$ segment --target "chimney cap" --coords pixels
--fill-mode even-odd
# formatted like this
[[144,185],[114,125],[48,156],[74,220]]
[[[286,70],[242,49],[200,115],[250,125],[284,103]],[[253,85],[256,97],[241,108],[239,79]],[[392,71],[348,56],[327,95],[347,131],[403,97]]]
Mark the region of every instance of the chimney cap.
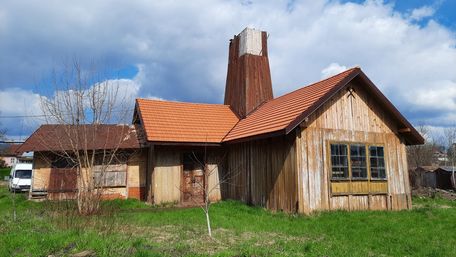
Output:
[[262,35],[263,31],[247,27],[238,35],[239,39],[239,57],[244,55],[246,54],[250,54],[260,56],[262,55],[262,47],[263,49]]

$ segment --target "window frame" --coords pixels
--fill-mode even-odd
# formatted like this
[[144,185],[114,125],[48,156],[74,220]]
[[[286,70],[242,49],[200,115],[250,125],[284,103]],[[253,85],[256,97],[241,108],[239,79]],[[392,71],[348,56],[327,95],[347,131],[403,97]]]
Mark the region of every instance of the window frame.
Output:
[[332,171],[333,166],[332,163],[331,144],[333,144],[334,143],[330,143],[329,146],[329,157],[330,169],[331,173],[330,176],[331,180],[340,181],[350,181],[351,176],[350,157],[349,151],[350,151],[349,145],[348,145],[344,143],[336,143],[334,144],[341,145],[345,145],[346,147],[347,153],[346,158],[347,156],[347,161],[348,175],[349,176],[345,177],[334,178],[332,175],[333,169]]
[[[367,144],[368,155],[369,163],[368,161],[369,167],[368,171],[369,173],[369,177],[371,181],[387,181],[388,179],[387,164],[385,146],[382,144],[369,144],[368,146]],[[370,147],[382,147],[383,149],[383,157],[385,176],[384,178],[380,177],[378,178],[372,178],[371,161]],[[378,154],[376,157],[378,158]]]
[[[335,182],[368,181],[388,181],[387,156],[384,143],[365,143],[353,141],[328,141],[327,148],[327,155],[329,166],[328,164],[329,170],[329,178],[331,182]],[[332,169],[333,167],[332,162],[331,145],[346,145],[347,149],[348,171],[348,178],[334,178],[332,175]],[[366,157],[366,162],[367,178],[353,178],[352,173],[351,156],[351,152],[350,145],[364,145],[366,153],[365,159]],[[385,178],[372,178],[371,173],[371,162],[370,147],[372,146],[379,147],[383,147],[383,158],[384,162]]]

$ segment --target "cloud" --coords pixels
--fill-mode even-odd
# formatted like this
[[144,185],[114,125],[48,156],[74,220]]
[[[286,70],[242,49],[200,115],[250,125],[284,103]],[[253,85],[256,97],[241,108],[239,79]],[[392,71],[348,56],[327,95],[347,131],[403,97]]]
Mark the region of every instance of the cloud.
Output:
[[[8,88],[4,90],[0,90],[0,118],[0,128],[5,129],[8,136],[13,135],[17,137],[19,136],[30,134],[30,131],[44,121],[42,117],[33,117],[42,114],[40,106],[40,95],[29,90],[25,90],[18,88]],[[17,117],[19,116],[28,116],[26,117]]]
[[433,7],[429,6],[423,6],[419,8],[417,8],[412,10],[409,17],[412,21],[419,21],[425,18],[427,18],[433,16],[436,10]]
[[343,66],[337,63],[331,63],[330,65],[325,68],[321,71],[321,78],[324,79],[332,76],[347,70],[347,66]]
[[[25,139],[21,136],[32,133],[40,124],[47,123],[56,123],[55,119],[47,111],[43,111],[42,106],[43,100],[61,99],[59,101],[74,97],[76,93],[73,94],[74,91],[55,91],[52,96],[47,96],[18,88],[8,88],[4,90],[0,90],[0,111],[0,128],[5,128],[8,139]],[[99,82],[89,87],[84,93],[85,109],[90,108],[89,97],[90,92],[98,91],[101,96],[105,91],[107,95],[113,96],[113,100],[108,103],[113,105],[114,118],[111,118],[110,122],[123,123],[128,123],[131,119],[133,112],[135,98],[137,98],[141,85],[136,77],[132,79],[110,79]],[[59,109],[61,113],[68,111],[63,107]]]
[[[110,63],[137,65],[140,71],[134,82],[141,85],[135,94],[141,97],[151,96],[171,100],[218,103],[222,103],[226,77],[229,39],[247,26],[255,27],[269,32],[269,54],[275,97],[315,81],[343,67],[352,67],[358,65],[401,111],[413,122],[423,121],[434,126],[447,126],[455,117],[456,110],[452,88],[456,81],[456,37],[455,32],[431,19],[436,8],[424,6],[405,13],[395,12],[393,4],[385,4],[381,1],[368,1],[361,3],[319,0],[315,1],[255,1],[149,1],[119,2],[114,5],[101,1],[80,0],[72,2],[48,1],[31,1],[25,5],[17,1],[5,1],[1,3],[0,50],[2,54],[0,84],[2,88],[23,88],[28,91],[35,80],[47,75],[50,68],[62,58],[69,56],[103,59]],[[427,22],[418,26],[417,22],[429,17]],[[125,87],[135,89],[134,83]]]

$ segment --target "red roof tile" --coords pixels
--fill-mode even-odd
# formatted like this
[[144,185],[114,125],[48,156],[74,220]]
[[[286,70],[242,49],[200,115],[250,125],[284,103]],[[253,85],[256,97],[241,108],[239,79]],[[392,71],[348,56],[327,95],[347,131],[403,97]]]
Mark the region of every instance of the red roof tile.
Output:
[[234,126],[238,122],[238,118],[232,111],[228,105],[214,104],[185,103],[181,102],[164,101],[141,99],[137,99],[137,107],[146,135],[148,141],[161,142],[176,142],[199,143],[220,143],[225,136]]
[[353,68],[329,78],[302,88],[269,101],[260,106],[260,107],[238,123],[228,134],[223,141],[229,141],[279,131],[284,130],[307,110],[312,107],[321,99],[322,99],[345,80],[359,72],[359,68]]
[[421,144],[424,140],[413,127],[366,76],[360,68],[356,67],[331,77],[266,102],[242,120],[235,115],[228,105],[212,104],[203,104],[137,99],[137,111],[140,116],[148,141],[160,142],[203,143],[217,143],[249,139],[258,136],[265,136],[275,133],[287,134],[302,122],[309,115],[317,109],[353,79],[358,76],[366,83],[366,87],[400,123],[411,131],[406,137],[408,144]]

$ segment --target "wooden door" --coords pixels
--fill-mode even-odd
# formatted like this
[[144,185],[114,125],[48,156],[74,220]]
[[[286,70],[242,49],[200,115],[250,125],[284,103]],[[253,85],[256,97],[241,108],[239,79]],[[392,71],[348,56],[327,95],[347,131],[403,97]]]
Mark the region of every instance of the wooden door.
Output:
[[74,198],[77,189],[77,170],[73,168],[51,168],[51,170],[48,188],[47,190],[49,199]]
[[199,169],[192,170],[183,170],[182,187],[182,203],[190,205],[199,204],[204,202],[204,192],[205,182],[203,170]]

